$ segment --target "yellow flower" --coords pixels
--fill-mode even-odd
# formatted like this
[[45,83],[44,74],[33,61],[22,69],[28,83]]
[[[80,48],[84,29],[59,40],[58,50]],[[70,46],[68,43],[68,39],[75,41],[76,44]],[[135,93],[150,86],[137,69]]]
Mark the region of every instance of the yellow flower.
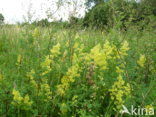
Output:
[[124,70],[123,70],[119,67],[117,66],[116,68],[116,72],[119,73],[119,74],[124,72]]
[[81,75],[77,72],[79,71],[79,66],[78,65],[74,65],[70,67],[67,72],[65,76],[63,76],[63,78],[61,80],[61,84],[57,86],[57,93],[62,96],[64,95],[66,90],[69,88],[70,84],[71,83],[75,81],[75,79],[73,78],[78,77]]
[[57,86],[57,93],[62,96],[66,94],[65,93],[64,86],[61,84]]
[[122,56],[126,56],[127,54],[128,49],[129,51],[129,45],[127,41],[124,41],[122,44],[120,49],[119,50],[120,55]]
[[145,107],[147,110],[147,112],[150,112],[150,109],[154,109],[155,108],[151,105],[146,105]]
[[22,60],[22,56],[20,55],[18,55],[17,60],[16,66],[17,64],[17,66],[21,64]]
[[39,29],[37,28],[35,28],[32,34],[32,35],[34,38],[38,38],[40,35]]
[[20,94],[20,92],[15,89],[14,88],[12,93],[13,95],[13,99],[12,103],[15,107],[16,106],[20,107],[25,110],[31,109],[30,108],[32,104],[32,100],[31,102],[30,99],[28,95],[27,95],[23,98]]
[[35,72],[33,69],[31,71],[27,73],[27,77],[31,79],[33,79],[33,74],[34,76]]
[[26,95],[23,99],[23,104],[27,106],[31,106],[32,105],[32,101],[30,101],[29,95]]
[[67,113],[68,109],[67,110],[67,105],[64,103],[62,103],[60,109],[62,114],[63,114]]
[[99,66],[101,70],[103,70],[107,69],[107,63],[106,59],[107,61],[106,55],[101,52],[101,47],[99,43],[98,45],[97,45],[92,49],[91,50],[90,54],[90,58],[94,60],[95,64]]
[[144,67],[146,60],[146,59],[145,55],[140,55],[140,57],[138,61],[137,62],[140,67]]
[[117,78],[117,79],[116,83],[115,81],[111,89],[109,89],[111,97],[111,98],[114,102],[114,103],[116,106],[117,107],[113,109],[118,110],[120,110],[121,109],[123,104],[124,104],[124,99],[123,101],[124,97],[125,97],[129,95],[131,90],[130,85],[127,83],[126,85],[124,80],[123,80],[121,75],[120,74]]
[[114,47],[113,49],[113,45],[112,47],[110,43],[107,39],[106,42],[105,42],[103,50],[107,57],[107,58],[111,58],[111,56],[110,55],[112,54]]
[[44,75],[50,72],[51,70],[51,65],[53,61],[52,58],[51,60],[49,56],[46,56],[45,60],[41,63],[41,66],[45,71],[40,75]]
[[37,84],[35,80],[34,81],[34,77],[35,71],[32,69],[31,71],[27,73],[27,76],[30,80],[31,85],[35,87],[33,88],[37,88]]
[[13,95],[13,100],[14,102],[13,103],[14,105],[19,104],[21,104],[23,99],[24,98],[20,95],[19,91],[18,91],[15,89],[14,88],[12,93]]
[[55,62],[53,62],[54,57],[57,57],[60,53],[60,44],[59,43],[53,47],[50,51],[50,55],[48,55],[46,56],[44,61],[41,63],[41,67],[43,68],[44,72],[41,74],[42,76],[48,73],[52,70],[51,68],[51,64]]
[[50,86],[48,84],[44,83],[45,84],[41,84],[41,87],[39,95],[44,97],[44,101],[47,102],[51,100],[52,98],[52,93],[50,89]]
[[60,44],[59,43],[53,47],[50,51],[52,56],[55,57],[57,57],[60,53]]

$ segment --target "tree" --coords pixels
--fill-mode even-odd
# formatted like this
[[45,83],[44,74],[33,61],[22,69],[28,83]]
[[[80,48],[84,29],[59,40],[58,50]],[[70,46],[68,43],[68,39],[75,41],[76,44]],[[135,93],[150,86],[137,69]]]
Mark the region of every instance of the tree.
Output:
[[0,12],[0,23],[1,25],[4,21],[4,17]]

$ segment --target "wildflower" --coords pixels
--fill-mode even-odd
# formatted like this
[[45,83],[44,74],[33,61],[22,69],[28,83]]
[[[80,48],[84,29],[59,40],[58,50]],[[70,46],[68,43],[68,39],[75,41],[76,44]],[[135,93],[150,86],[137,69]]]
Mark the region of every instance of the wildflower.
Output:
[[60,44],[59,43],[53,47],[50,51],[52,56],[55,57],[57,57],[60,53]]
[[15,101],[11,103],[15,105],[17,104],[21,104],[23,99],[24,98],[20,95],[19,91],[18,91],[15,89],[14,88],[12,93],[13,95],[13,101]]
[[150,109],[154,109],[155,108],[151,105],[146,105],[145,108],[146,108],[148,113],[152,110]]
[[35,71],[32,69],[31,71],[27,73],[27,76],[30,80],[30,82],[33,87],[37,88],[37,84],[35,80],[34,81],[34,77]]
[[38,38],[40,35],[39,29],[37,28],[35,28],[32,34],[32,35],[34,38]]
[[110,59],[112,57],[110,55],[112,54],[114,47],[113,49],[113,45],[112,47],[110,43],[107,39],[106,42],[105,42],[103,50],[107,57],[108,58]]
[[33,79],[33,74],[34,76],[35,72],[33,69],[31,71],[27,73],[27,77],[31,79]]
[[111,98],[114,102],[114,103],[116,106],[117,107],[113,109],[118,110],[120,110],[121,109],[123,104],[124,104],[124,99],[123,101],[124,97],[125,97],[129,95],[131,90],[130,85],[129,84],[125,84],[125,81],[123,80],[121,75],[119,75],[116,82],[115,81],[112,87],[109,91],[110,91]]
[[57,86],[57,93],[62,96],[64,95],[66,90],[69,88],[70,84],[71,83],[75,81],[75,79],[73,78],[78,77],[81,75],[77,72],[79,71],[79,66],[77,65],[73,65],[75,66],[71,66],[68,70],[65,76],[63,76],[63,78],[61,80],[61,84]]
[[119,67],[117,66],[116,68],[116,72],[119,73],[119,74],[124,72],[124,70],[123,70]]
[[78,100],[78,96],[76,95],[74,95],[72,99],[72,105],[75,106],[76,106],[77,101],[78,102],[77,98]]
[[146,59],[145,55],[140,55],[140,57],[138,61],[137,62],[140,67],[144,67],[146,60]]
[[93,49],[92,48],[90,54],[90,58],[94,60],[95,64],[97,65],[103,70],[107,69],[107,63],[105,53],[104,55],[101,51],[100,52],[101,48],[100,44],[96,45]]
[[64,103],[62,103],[60,109],[62,114],[63,114],[67,113],[68,109],[67,110],[67,105]]
[[128,49],[129,51],[129,45],[127,41],[125,41],[121,44],[121,48],[119,50],[120,55],[122,56],[126,56],[127,54]]
[[64,85],[61,84],[57,86],[57,93],[62,96],[66,94],[65,93],[64,87],[65,89]]
[[17,60],[17,61],[16,65],[19,66],[21,64],[22,60],[22,56],[20,55],[18,55]]
[[23,99],[23,104],[29,107],[32,105],[32,101],[30,101],[29,95],[26,95]]
[[114,49],[113,46],[110,45],[109,41],[106,41],[103,48],[101,48],[100,44],[96,45],[92,50],[91,48],[90,57],[92,59],[93,59],[95,64],[100,67],[101,70],[105,70],[108,69],[108,60],[112,58],[111,56],[113,52]]
[[53,59],[59,55],[60,53],[60,44],[59,43],[53,47],[50,51],[50,55],[48,55],[44,58],[46,59],[41,63],[41,66],[44,70],[45,71],[41,74],[42,76],[48,73],[52,70],[51,67],[52,62],[53,64]]
[[28,95],[27,95],[23,98],[20,94],[20,92],[15,89],[14,88],[12,93],[13,95],[13,100],[12,104],[15,106],[21,107],[22,109],[27,110],[31,107],[32,103],[32,101],[30,101],[30,99]]
[[46,56],[45,60],[41,63],[41,66],[45,71],[41,74],[44,75],[50,72],[51,70],[51,65],[53,61],[52,58],[51,60],[49,56]]
[[41,87],[39,95],[43,97],[45,102],[47,102],[51,100],[52,98],[52,93],[50,89],[50,86],[46,83],[42,84],[41,83]]

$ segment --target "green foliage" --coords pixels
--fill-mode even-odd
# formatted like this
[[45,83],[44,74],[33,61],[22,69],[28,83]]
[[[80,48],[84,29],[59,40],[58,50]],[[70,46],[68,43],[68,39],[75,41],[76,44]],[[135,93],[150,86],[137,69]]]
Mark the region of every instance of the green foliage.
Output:
[[43,19],[39,21],[34,21],[32,24],[36,26],[40,26],[45,27],[50,25],[50,21],[49,23],[48,19]]
[[107,3],[103,3],[101,4],[100,4],[91,9],[86,15],[83,22],[84,26],[92,26],[98,28],[104,28],[104,25],[105,27],[108,23],[109,17],[108,19],[109,15],[109,11],[108,7],[109,7]]
[[114,29],[109,30],[109,32],[103,32],[90,30],[82,31],[81,30],[77,31],[61,28],[56,26],[54,27],[36,27],[29,25],[25,26],[3,26],[0,30],[0,108],[0,116],[19,117],[45,116],[48,117],[70,117],[74,116],[87,117],[97,117],[104,116],[108,117],[113,116],[130,116],[127,114],[123,114],[119,113],[123,104],[130,110],[131,105],[143,107],[151,107],[156,108],[156,101],[155,103],[156,95],[155,89],[156,81],[156,53],[155,55],[156,36],[153,29],[149,28],[139,31],[134,27],[124,32]]
[[116,27],[120,29],[127,29],[127,27],[132,26],[136,26],[140,28],[142,28],[149,25],[150,24],[152,24],[150,17],[155,15],[155,10],[151,5],[150,3],[146,4],[145,3],[147,2],[140,2],[138,3],[134,1],[118,0],[111,0],[106,2],[105,2],[98,4],[97,4],[89,10],[84,19],[83,24],[85,26],[90,26],[94,28],[94,27],[100,29]]

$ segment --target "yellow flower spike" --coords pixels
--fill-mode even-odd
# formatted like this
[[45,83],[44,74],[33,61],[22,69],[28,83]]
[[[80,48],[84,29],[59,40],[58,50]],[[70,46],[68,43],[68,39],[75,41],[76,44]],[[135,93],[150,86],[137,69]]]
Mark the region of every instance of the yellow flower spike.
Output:
[[151,105],[146,105],[145,107],[147,110],[148,111],[152,108],[153,109],[155,108]]
[[146,59],[145,55],[140,55],[140,57],[138,61],[137,62],[140,67],[144,67],[146,60]]
[[119,74],[124,72],[124,70],[120,69],[117,65],[116,70],[116,72],[119,73]]
[[62,96],[64,95],[66,90],[70,87],[70,83],[72,83],[76,80],[73,78],[78,77],[81,75],[77,72],[79,71],[79,67],[76,63],[76,65],[71,66],[68,70],[65,76],[63,76],[61,80],[61,84],[57,86],[57,93]]
[[33,68],[31,71],[27,73],[27,77],[30,79],[30,83],[34,88],[35,89],[38,87],[36,81],[34,80],[34,76],[35,72]]
[[126,95],[127,97],[130,93],[131,89],[129,84],[125,84],[125,81],[123,80],[121,75],[119,75],[116,82],[115,81],[111,89],[109,89],[112,101],[113,99],[114,101],[115,106],[116,104],[116,110],[120,110],[123,104],[124,104],[124,100],[123,100]]
[[101,52],[101,47],[99,43],[98,45],[97,45],[92,49],[91,50],[90,54],[90,58],[94,60],[95,64],[99,66],[101,70],[103,70],[107,69],[107,66],[106,55]]
[[39,29],[37,28],[35,28],[32,34],[32,35],[34,38],[38,38],[40,35]]
[[14,105],[19,104],[21,104],[23,99],[24,98],[20,95],[19,91],[18,91],[15,89],[14,88],[12,93],[13,95],[13,103]]
[[24,105],[31,106],[32,105],[32,101],[30,101],[29,95],[26,95],[23,99],[23,101]]
[[44,61],[41,63],[41,66],[44,70],[45,71],[41,73],[42,76],[46,75],[48,73],[52,70],[51,68],[51,64],[52,64],[55,62],[52,60],[60,54],[60,44],[59,43],[53,47],[50,51],[50,55],[48,55],[46,56]]
[[41,84],[41,89],[39,95],[41,96],[45,96],[45,97],[44,101],[47,102],[51,100],[52,98],[52,93],[50,89],[50,86],[48,84],[44,83],[45,84]]
[[62,85],[58,85],[57,88],[57,93],[62,96],[65,95],[64,87]]
[[31,79],[33,79],[33,74],[34,76],[35,72],[33,69],[31,71],[27,73],[27,77]]
[[111,47],[110,43],[107,39],[104,45],[103,51],[105,52],[106,56],[112,58],[110,56],[113,50],[113,47]]
[[62,114],[63,114],[67,113],[68,109],[67,111],[67,105],[64,103],[62,103],[60,109]]
[[126,56],[127,54],[128,49],[129,51],[129,45],[127,41],[125,41],[121,44],[121,48],[119,50],[120,56]]
[[60,44],[59,43],[53,47],[50,51],[53,57],[54,55],[54,57],[60,54]]
[[17,61],[16,65],[19,66],[21,64],[22,60],[22,55],[18,55],[17,60]]

